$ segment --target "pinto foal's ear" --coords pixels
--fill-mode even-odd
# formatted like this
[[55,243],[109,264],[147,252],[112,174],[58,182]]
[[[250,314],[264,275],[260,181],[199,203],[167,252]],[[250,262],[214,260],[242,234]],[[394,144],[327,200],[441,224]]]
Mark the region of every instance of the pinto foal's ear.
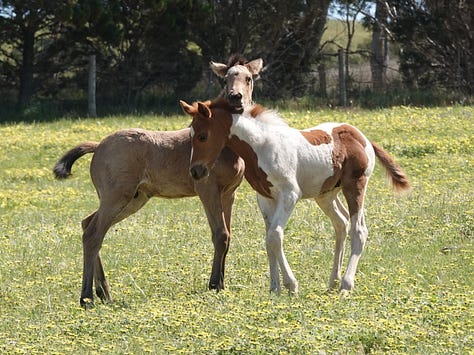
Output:
[[181,100],[179,102],[184,112],[190,115],[193,115],[196,111],[194,107],[186,103],[185,101]]
[[216,63],[211,61],[210,63],[209,63],[212,70],[216,75],[223,78],[226,74],[228,70],[229,69],[227,65],[222,63]]
[[207,118],[211,118],[212,114],[210,109],[209,106],[210,102],[208,101],[204,102],[198,102],[198,110],[201,115]]
[[259,58],[249,62],[244,65],[249,70],[252,75],[252,76],[256,76],[259,74],[263,67],[263,59]]

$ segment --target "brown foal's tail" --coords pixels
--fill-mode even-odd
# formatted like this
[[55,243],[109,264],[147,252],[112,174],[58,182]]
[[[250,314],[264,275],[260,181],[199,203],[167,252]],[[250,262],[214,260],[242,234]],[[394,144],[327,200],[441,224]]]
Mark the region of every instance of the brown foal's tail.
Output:
[[380,146],[373,142],[371,142],[375,152],[375,154],[385,169],[387,173],[387,177],[392,187],[397,193],[401,193],[410,190],[411,188],[406,175],[398,165],[394,161],[390,155]]
[[73,165],[75,161],[84,155],[89,153],[93,153],[99,144],[98,142],[84,142],[68,151],[55,165],[53,169],[54,174],[57,179],[64,179],[71,175],[72,164]]

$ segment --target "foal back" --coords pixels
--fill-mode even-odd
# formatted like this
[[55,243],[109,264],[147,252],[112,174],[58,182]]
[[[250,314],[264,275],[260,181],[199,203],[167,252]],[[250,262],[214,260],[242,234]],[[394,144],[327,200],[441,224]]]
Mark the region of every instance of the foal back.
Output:
[[188,129],[168,132],[150,131],[138,129],[130,129],[117,132],[105,138],[96,149],[90,167],[91,177],[101,199],[112,193],[127,195],[129,199],[138,193],[143,193],[149,198],[153,197],[178,198],[196,195],[193,182],[187,173],[188,157],[191,148],[188,136]]

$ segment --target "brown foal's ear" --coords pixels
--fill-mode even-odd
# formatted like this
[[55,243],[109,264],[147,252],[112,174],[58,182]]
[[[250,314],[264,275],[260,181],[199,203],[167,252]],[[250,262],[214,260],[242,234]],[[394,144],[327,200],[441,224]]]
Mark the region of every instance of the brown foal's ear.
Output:
[[179,102],[184,112],[190,115],[193,115],[196,111],[194,107],[186,103],[185,101],[181,100]]
[[207,118],[211,118],[212,115],[211,111],[209,107],[209,103],[208,101],[206,102],[198,102],[198,110],[200,114]]

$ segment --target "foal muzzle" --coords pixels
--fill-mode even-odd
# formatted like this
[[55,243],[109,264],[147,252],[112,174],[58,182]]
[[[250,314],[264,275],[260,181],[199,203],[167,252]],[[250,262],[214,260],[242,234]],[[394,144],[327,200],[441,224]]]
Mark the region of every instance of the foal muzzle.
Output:
[[197,164],[190,167],[190,174],[194,180],[200,180],[204,178],[209,176],[209,172],[208,168],[201,164]]
[[233,107],[237,108],[242,107],[243,103],[242,102],[242,95],[241,93],[233,92],[232,91],[228,94],[227,98],[229,102]]

